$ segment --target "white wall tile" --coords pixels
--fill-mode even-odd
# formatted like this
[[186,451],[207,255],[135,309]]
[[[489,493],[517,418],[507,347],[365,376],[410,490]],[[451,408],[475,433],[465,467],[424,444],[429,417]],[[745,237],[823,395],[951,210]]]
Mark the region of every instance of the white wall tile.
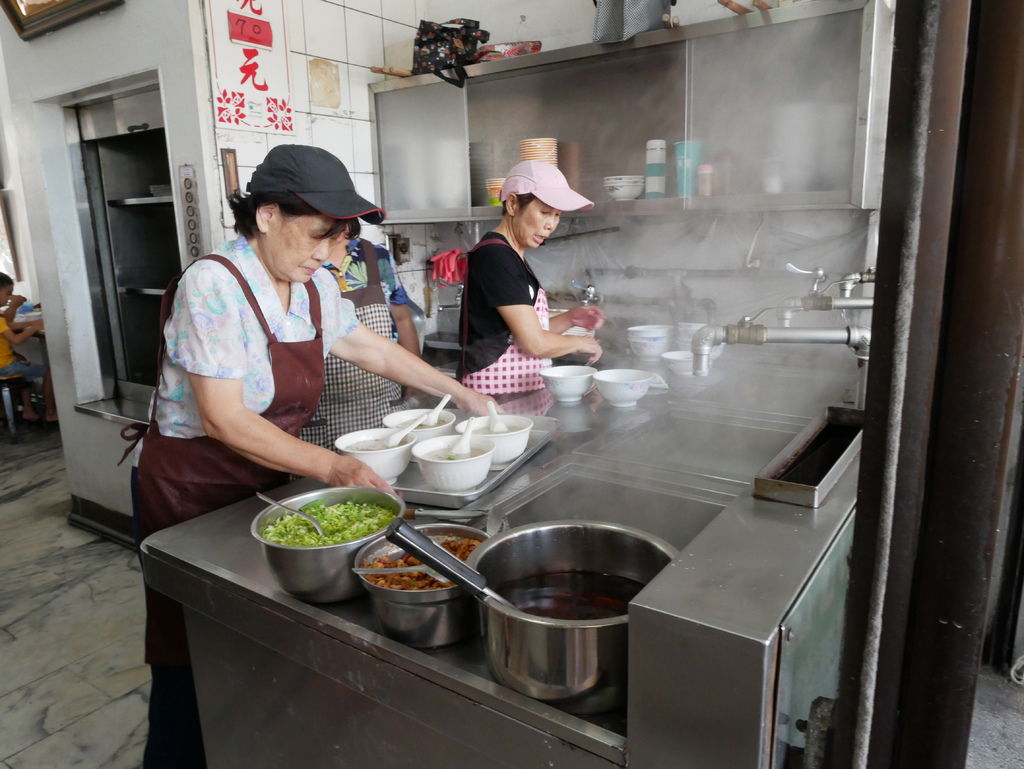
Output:
[[345,60],[351,63],[367,67],[384,65],[382,21],[380,17],[346,9],[346,30],[348,46],[348,54]]
[[381,15],[386,19],[415,27],[418,26],[419,19],[416,6],[416,0],[382,0],[381,4],[382,8]]
[[383,24],[384,65],[412,69],[413,45],[416,32],[415,28],[384,19]]
[[216,132],[216,141],[218,148],[228,148],[236,150],[236,159],[239,166],[250,166],[254,167],[262,161],[268,150],[267,134],[254,131],[236,129],[218,128]]
[[344,4],[348,8],[379,16],[381,16],[382,6],[381,0],[345,0]]
[[[337,83],[339,90],[340,102],[337,107],[328,106],[315,100],[315,84],[311,79],[310,86],[310,103],[309,112],[316,114],[324,114],[342,116],[347,116],[348,86],[347,69],[349,65],[325,59],[317,59],[317,67],[321,69],[324,77],[337,78]],[[333,67],[333,75],[331,72]]]
[[372,142],[373,124],[367,121],[355,120],[352,122],[353,138],[353,164],[349,169],[358,172],[374,172],[374,165]]
[[306,52],[311,55],[338,61],[347,61],[345,9],[337,5],[319,0],[302,0],[305,30]]
[[311,144],[326,150],[338,157],[350,170],[353,166],[353,134],[351,121],[347,119],[320,115],[313,115],[311,119]]
[[309,111],[308,57],[304,54],[292,52],[288,54],[288,60],[291,91],[291,104],[293,111],[300,111],[305,112]]
[[289,51],[302,52],[306,51],[303,15],[303,3],[296,0],[288,0],[283,3],[286,35],[287,39],[287,47]]
[[372,72],[367,68],[354,65],[348,65],[348,94],[343,96],[343,106],[347,108],[351,117],[362,120],[369,120],[371,116],[371,95],[369,89],[370,84],[384,80],[385,76]]
[[293,121],[294,131],[292,136],[280,135],[271,135],[267,138],[269,147],[277,146],[277,144],[312,144],[311,127],[311,117],[309,113],[299,112],[293,112]]

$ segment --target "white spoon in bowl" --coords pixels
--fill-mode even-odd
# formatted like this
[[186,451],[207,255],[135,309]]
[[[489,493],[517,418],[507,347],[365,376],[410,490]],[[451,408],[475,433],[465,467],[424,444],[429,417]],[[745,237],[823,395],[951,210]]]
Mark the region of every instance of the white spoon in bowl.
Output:
[[404,438],[408,434],[426,420],[429,415],[428,413],[424,413],[403,427],[397,430],[387,438],[386,442],[387,448],[393,448],[398,446]]
[[466,428],[462,436],[451,446],[451,454],[457,457],[461,458],[470,457],[471,448],[470,441],[474,426],[473,420],[469,419],[466,423]]
[[493,433],[503,433],[508,432],[509,427],[499,418],[494,401],[488,401],[487,406],[489,412],[490,418],[488,426],[488,432]]
[[450,394],[446,394],[430,413],[424,423],[428,426],[436,426],[438,423],[439,415],[446,404],[450,401],[452,396]]

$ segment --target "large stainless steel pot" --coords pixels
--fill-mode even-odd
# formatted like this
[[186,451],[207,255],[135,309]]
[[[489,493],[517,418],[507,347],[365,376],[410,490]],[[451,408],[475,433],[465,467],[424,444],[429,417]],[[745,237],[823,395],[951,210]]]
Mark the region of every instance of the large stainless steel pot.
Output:
[[[599,620],[563,620],[532,615],[489,599],[483,601],[486,655],[492,675],[500,682],[520,692],[577,714],[593,714],[615,709],[626,702],[628,614]],[[514,528],[488,539],[472,553],[466,564],[484,575],[489,586],[500,594],[502,585],[526,577],[565,572],[590,572],[624,577],[646,585],[676,556],[676,549],[665,540],[638,529],[611,523],[579,521],[552,521]]]

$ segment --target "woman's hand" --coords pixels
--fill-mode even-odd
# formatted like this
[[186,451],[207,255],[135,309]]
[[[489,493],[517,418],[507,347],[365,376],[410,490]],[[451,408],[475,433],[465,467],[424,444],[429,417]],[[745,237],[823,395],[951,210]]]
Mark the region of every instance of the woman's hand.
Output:
[[325,482],[332,486],[350,487],[349,486],[378,488],[390,492],[394,492],[393,488],[388,484],[376,473],[364,463],[351,457],[345,456],[337,456],[331,466]]
[[578,347],[574,352],[589,355],[588,363],[593,363],[600,359],[603,352],[601,345],[594,339],[589,337],[579,337],[580,341]]
[[600,308],[591,306],[578,306],[569,310],[567,314],[572,326],[577,326],[588,330],[595,331],[603,325],[606,316]]
[[453,399],[458,407],[475,415],[484,415],[488,414],[487,402],[495,400],[490,396],[484,395],[463,386],[458,394],[453,394]]

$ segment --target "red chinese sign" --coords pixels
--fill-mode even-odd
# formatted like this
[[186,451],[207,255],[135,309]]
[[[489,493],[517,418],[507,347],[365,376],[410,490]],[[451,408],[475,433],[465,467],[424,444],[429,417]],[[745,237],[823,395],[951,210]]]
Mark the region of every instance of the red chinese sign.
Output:
[[254,18],[231,12],[228,12],[228,19],[229,37],[234,42],[254,44],[269,48],[273,48],[273,33],[271,25],[258,18]]
[[284,28],[284,0],[209,0],[211,58],[213,63],[216,88],[216,121],[218,125],[274,132],[289,133],[294,132]]

